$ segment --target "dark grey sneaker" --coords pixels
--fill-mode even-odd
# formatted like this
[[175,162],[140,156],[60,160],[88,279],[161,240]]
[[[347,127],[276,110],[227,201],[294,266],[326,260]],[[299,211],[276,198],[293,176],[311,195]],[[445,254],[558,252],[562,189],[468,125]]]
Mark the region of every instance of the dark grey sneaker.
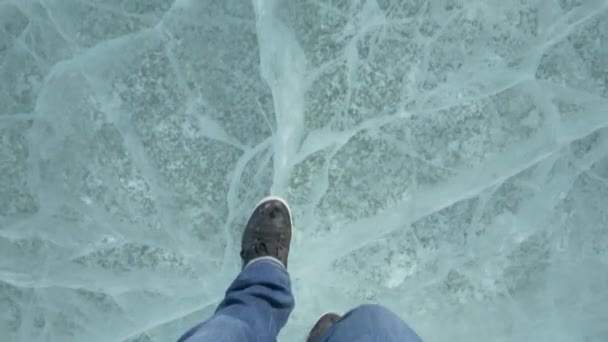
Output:
[[252,260],[260,257],[269,256],[278,259],[287,269],[287,264],[293,225],[292,217],[290,209],[285,200],[279,197],[271,196],[263,199],[256,205],[247,223],[242,239],[241,255],[243,268]]
[[340,315],[333,313],[327,313],[322,315],[317,322],[313,327],[310,332],[306,341],[309,342],[315,342],[319,340],[337,321],[341,319]]

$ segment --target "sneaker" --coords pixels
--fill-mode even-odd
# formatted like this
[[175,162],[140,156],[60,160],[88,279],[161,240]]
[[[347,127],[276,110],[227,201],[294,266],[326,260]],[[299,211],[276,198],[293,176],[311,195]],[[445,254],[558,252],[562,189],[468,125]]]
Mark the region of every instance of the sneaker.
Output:
[[241,255],[243,268],[254,259],[261,257],[272,257],[278,259],[287,269],[287,264],[293,225],[291,212],[289,207],[284,199],[277,197],[271,196],[263,199],[256,205],[248,221],[242,237]]
[[340,315],[333,313],[327,313],[322,315],[317,322],[313,327],[310,332],[306,341],[309,342],[315,342],[319,340],[337,321],[341,319]]

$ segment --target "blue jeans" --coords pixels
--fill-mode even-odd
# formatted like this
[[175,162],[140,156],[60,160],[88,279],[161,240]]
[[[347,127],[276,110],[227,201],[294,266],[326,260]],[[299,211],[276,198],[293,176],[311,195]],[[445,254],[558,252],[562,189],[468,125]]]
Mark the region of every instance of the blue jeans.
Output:
[[[274,342],[280,330],[286,323],[294,305],[289,275],[280,263],[267,259],[263,259],[249,264],[237,277],[226,292],[225,297],[211,318],[193,327],[180,338],[177,342],[193,342],[212,341],[239,342],[243,341]],[[362,305],[347,313],[326,332],[319,342],[374,341],[394,341],[418,342],[422,340],[397,315],[378,305]]]

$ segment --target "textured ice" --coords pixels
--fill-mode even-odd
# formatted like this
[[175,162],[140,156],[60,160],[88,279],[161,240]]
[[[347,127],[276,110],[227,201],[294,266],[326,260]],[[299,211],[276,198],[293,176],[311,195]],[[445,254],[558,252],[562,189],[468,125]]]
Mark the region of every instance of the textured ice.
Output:
[[294,206],[296,227],[290,264],[298,306],[280,338],[284,341],[302,340],[317,316],[324,311],[344,311],[362,302],[379,302],[396,311],[428,341],[608,341],[608,1],[604,0],[230,0],[0,0],[0,340],[5,341],[171,341],[192,324],[209,316],[239,268],[239,237],[250,208],[261,195],[272,193],[286,196]]

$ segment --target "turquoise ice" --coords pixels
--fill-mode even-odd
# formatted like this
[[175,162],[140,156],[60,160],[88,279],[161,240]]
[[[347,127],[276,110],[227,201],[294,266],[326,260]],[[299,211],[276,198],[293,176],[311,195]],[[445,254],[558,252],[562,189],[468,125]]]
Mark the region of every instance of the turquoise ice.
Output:
[[260,197],[271,192],[288,198],[295,213],[295,231],[290,264],[297,306],[280,340],[301,341],[321,312],[342,311],[364,302],[382,303],[398,313],[428,341],[608,341],[608,0],[0,0],[0,336],[2,341],[80,341],[155,342],[175,340],[186,328],[209,316],[239,269],[239,237],[250,209]]

